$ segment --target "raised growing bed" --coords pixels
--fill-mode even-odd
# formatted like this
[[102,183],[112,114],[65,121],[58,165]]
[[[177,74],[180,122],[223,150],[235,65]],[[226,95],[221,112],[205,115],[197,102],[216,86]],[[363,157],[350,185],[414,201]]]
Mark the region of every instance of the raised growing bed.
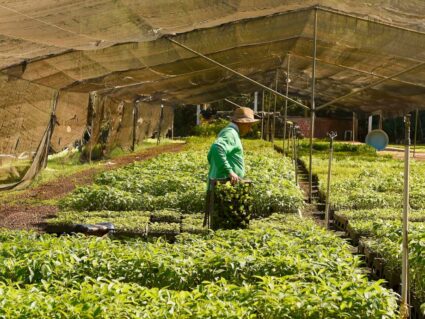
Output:
[[[120,238],[131,237],[163,237],[169,239],[173,239],[182,232],[197,233],[203,233],[207,231],[203,226],[203,214],[182,214],[181,212],[173,210],[162,210],[153,212],[137,211],[115,212],[108,211],[78,212],[60,212],[56,218],[49,220],[45,229],[47,233],[61,234],[84,233],[88,235],[102,236],[108,233],[112,236]],[[113,229],[107,229],[101,224],[106,224],[113,226]]]
[[178,211],[166,210],[162,211],[160,211],[152,212],[150,216],[150,222],[153,223],[181,223],[182,217],[182,213]]
[[371,248],[366,245],[364,248],[364,255],[365,261],[368,267],[372,268],[373,266],[373,262],[374,260],[377,256],[376,252],[374,252]]
[[[184,318],[189,313],[192,318],[239,318],[248,317],[275,318],[309,318],[397,318],[396,295],[378,283],[370,282],[358,267],[358,260],[352,256],[345,241],[306,219],[288,218],[282,214],[273,218],[253,221],[249,229],[212,232],[204,236],[183,235],[172,245],[162,240],[149,242],[138,240],[121,241],[80,236],[53,236],[28,233],[12,234],[0,232],[2,242],[0,255],[8,257],[7,270],[0,272],[1,312],[10,314],[9,318],[54,318],[56,314],[69,312],[81,318],[94,314],[100,318],[138,318],[142,314],[147,318]],[[350,301],[340,311],[341,299]],[[294,300],[302,302],[304,307],[294,307]],[[10,255],[10,247],[22,246]],[[367,291],[371,294],[364,298]]]
[[[337,156],[333,174],[332,187],[339,190],[332,199],[336,207],[342,209],[335,214],[334,223],[337,229],[345,231],[354,245],[358,244],[358,252],[364,256],[365,263],[371,268],[373,277],[385,279],[390,287],[396,291],[400,291],[401,240],[402,218],[402,162],[376,156]],[[412,167],[412,179],[410,204],[412,208],[409,215],[410,227],[409,233],[410,251],[409,255],[411,272],[410,271],[411,288],[412,294],[417,294],[421,300],[411,302],[414,307],[413,315],[422,317],[419,310],[420,304],[425,304],[424,245],[425,194],[423,185],[425,185],[425,167],[423,163],[413,162]],[[328,161],[326,157],[318,155],[313,164],[314,171],[321,180],[320,185],[323,191],[326,187],[326,178]],[[360,237],[370,238],[364,241]]]
[[401,281],[401,274],[398,272],[393,271],[384,265],[383,273],[383,277],[382,278],[386,280],[389,287],[396,291],[400,291]]
[[[186,213],[200,212],[205,209],[206,175],[208,171],[208,163],[206,157],[211,141],[206,145],[192,146],[189,150],[176,154],[165,154],[155,158],[101,174],[91,186],[78,188],[65,198],[60,201],[61,210],[91,211],[102,210],[120,211],[141,210],[149,211],[164,209],[176,209]],[[297,213],[304,205],[304,198],[301,190],[294,182],[294,168],[290,160],[279,155],[271,148],[271,144],[253,141],[244,141],[245,152],[246,178],[252,180],[255,190],[252,195],[253,216],[263,217],[275,212]]]
[[356,230],[348,223],[345,229],[346,232],[348,237],[349,237],[351,241],[354,246],[360,245],[360,239],[362,235]]
[[46,233],[53,234],[61,235],[62,234],[70,234],[74,233],[75,225],[71,224],[63,224],[57,223],[59,224],[47,224],[44,229]]
[[384,258],[370,248],[363,240],[359,240],[358,245],[358,253],[364,256],[365,263],[372,269],[372,275],[374,279],[385,279],[387,282],[387,286],[396,291],[399,291],[401,282],[400,279],[400,273],[395,272],[387,267],[386,268],[386,263]]
[[379,257],[375,257],[373,260],[372,265],[372,274],[375,279],[385,278],[384,277],[384,271],[385,261],[384,259]]
[[46,233],[60,235],[68,234],[70,235],[80,233],[92,236],[102,236],[107,235],[111,237],[122,239],[129,238],[156,238],[161,237],[169,241],[173,242],[176,236],[182,233],[199,234],[204,234],[208,232],[206,228],[193,225],[183,225],[179,223],[173,223],[173,228],[164,227],[167,223],[155,223],[150,227],[148,223],[144,229],[131,229],[133,230],[118,229],[111,231],[100,229],[87,232],[80,229],[75,225],[67,224],[63,224],[47,225],[45,229]]
[[348,219],[344,216],[339,214],[336,212],[333,217],[334,221],[334,224],[338,230],[345,231],[347,230],[348,223]]
[[358,244],[358,253],[362,255],[364,255],[365,244],[363,240],[359,239]]
[[[420,301],[416,298],[414,294],[412,294],[411,297],[411,306],[412,306],[411,310],[411,314],[410,318],[413,319],[425,319],[425,315],[424,314],[421,310],[421,301]],[[423,301],[422,302],[423,304]]]

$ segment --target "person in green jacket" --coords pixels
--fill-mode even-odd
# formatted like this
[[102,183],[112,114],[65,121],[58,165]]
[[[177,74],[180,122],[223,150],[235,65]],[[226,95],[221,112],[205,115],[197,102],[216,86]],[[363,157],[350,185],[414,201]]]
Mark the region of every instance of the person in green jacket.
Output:
[[254,119],[254,113],[252,109],[245,107],[240,107],[235,110],[231,119],[231,123],[220,131],[217,138],[213,144],[212,144],[208,154],[208,161],[210,166],[208,176],[208,189],[210,189],[210,181],[220,179],[228,179],[234,184],[244,177],[245,173],[244,164],[244,157],[242,144],[240,138],[250,132],[253,124],[260,120]]
[[245,174],[243,149],[240,137],[245,135],[250,132],[253,124],[259,120],[254,119],[254,112],[250,108],[240,107],[235,110],[231,119],[232,122],[220,131],[217,138],[211,146],[208,155],[209,168],[204,221],[204,226],[208,225],[208,227],[215,229],[217,225],[212,223],[211,216],[213,209],[214,193],[212,185],[215,180],[229,180],[233,183],[236,183],[243,178]]

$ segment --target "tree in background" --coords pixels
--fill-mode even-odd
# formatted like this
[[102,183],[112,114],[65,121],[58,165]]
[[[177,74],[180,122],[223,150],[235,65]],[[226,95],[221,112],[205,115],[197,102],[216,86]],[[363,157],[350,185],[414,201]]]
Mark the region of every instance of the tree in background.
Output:
[[[175,110],[174,129],[174,137],[195,135],[209,136],[217,134],[227,121],[221,120],[216,123],[210,122],[217,118],[217,112],[223,111],[232,112],[235,106],[223,100],[214,102],[210,103],[208,109],[202,112],[204,118],[208,123],[201,128],[196,128],[196,105],[184,105],[176,106]],[[401,143],[403,140],[403,118],[394,118],[384,119],[383,124],[383,128],[389,136],[391,143]],[[352,111],[331,106],[317,112],[317,117],[344,118],[352,118]],[[227,98],[240,106],[254,107],[254,92],[247,94],[242,94],[237,96]],[[367,121],[368,115],[364,113],[357,113],[359,121],[359,140],[363,141],[367,133]],[[268,109],[269,102],[272,111],[274,107],[274,96],[268,93],[265,96],[265,106],[262,105],[263,99],[261,91],[258,95],[258,110]],[[288,102],[288,116],[309,116],[309,112],[301,107]],[[425,122],[425,112],[420,111],[419,115],[417,139],[418,143],[422,143],[425,141],[423,125]],[[278,97],[275,110],[283,115],[285,103],[284,99]],[[412,139],[414,135],[414,130],[415,112],[412,112]],[[302,97],[290,96],[294,99],[309,104]],[[374,127],[378,127],[377,122],[377,116],[374,120]],[[224,120],[227,116],[223,115]]]

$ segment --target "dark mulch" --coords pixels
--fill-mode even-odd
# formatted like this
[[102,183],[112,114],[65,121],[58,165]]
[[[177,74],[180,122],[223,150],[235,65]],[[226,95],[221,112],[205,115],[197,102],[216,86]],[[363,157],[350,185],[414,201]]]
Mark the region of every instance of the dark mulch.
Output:
[[14,205],[2,204],[0,207],[0,228],[21,229],[28,229],[43,230],[44,220],[51,217],[54,217],[58,210],[56,206],[44,206],[18,205]]

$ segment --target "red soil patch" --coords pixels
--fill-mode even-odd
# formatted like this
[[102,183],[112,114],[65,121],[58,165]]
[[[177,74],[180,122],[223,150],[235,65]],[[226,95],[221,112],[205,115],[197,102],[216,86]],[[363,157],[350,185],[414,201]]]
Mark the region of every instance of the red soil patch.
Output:
[[55,216],[58,211],[57,206],[47,205],[33,205],[26,203],[19,204],[19,201],[27,199],[36,200],[58,199],[63,197],[74,190],[76,187],[93,183],[95,176],[101,172],[116,169],[134,162],[146,160],[167,152],[180,152],[185,144],[171,144],[148,149],[136,154],[131,154],[116,158],[102,166],[95,168],[90,168],[60,179],[53,180],[29,190],[12,199],[18,202],[18,204],[12,204],[4,203],[0,204],[0,228],[23,229],[30,229],[43,230],[45,219]]
[[[380,151],[379,154],[384,155],[391,155],[394,159],[403,160],[404,160],[404,151],[402,150],[394,150],[388,151],[390,150],[383,150],[385,151]],[[423,152],[416,152],[415,157],[413,157],[413,154],[411,150],[410,157],[410,158],[419,161],[425,161],[425,153]]]

